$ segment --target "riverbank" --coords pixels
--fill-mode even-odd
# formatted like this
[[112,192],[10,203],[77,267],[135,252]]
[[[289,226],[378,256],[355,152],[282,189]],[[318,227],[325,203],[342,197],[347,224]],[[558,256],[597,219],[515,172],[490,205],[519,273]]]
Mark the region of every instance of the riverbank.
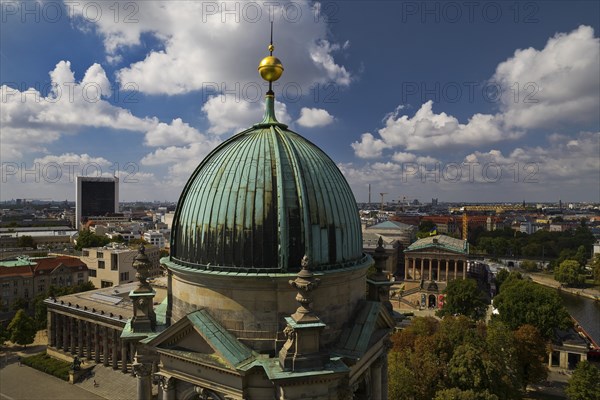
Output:
[[600,302],[600,291],[595,289],[586,288],[586,289],[575,288],[565,287],[561,287],[561,284],[549,276],[541,274],[532,273],[524,275],[531,278],[533,282],[540,284],[544,286],[554,288],[560,291],[566,292],[572,294],[576,296],[580,296],[584,297]]

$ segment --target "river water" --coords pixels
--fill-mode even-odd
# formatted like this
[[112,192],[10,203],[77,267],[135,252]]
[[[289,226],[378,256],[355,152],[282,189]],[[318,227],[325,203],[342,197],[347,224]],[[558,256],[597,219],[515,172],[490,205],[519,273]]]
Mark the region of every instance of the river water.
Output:
[[600,345],[600,303],[588,298],[576,296],[565,292],[559,292],[565,306],[568,311],[583,327],[592,338]]

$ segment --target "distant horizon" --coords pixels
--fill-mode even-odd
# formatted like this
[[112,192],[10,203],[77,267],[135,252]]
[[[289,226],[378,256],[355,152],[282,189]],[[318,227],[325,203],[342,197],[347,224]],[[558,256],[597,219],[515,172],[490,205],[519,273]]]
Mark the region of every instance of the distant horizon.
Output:
[[[444,201],[438,200],[437,205],[446,204],[482,204],[484,205],[495,204],[518,205],[523,203],[523,201]],[[128,200],[126,201],[119,201],[119,204],[145,203],[162,204],[171,204],[176,205],[178,201],[150,200]],[[66,199],[60,200],[53,200],[25,199],[29,203],[34,202],[43,204],[44,203],[62,203],[66,202],[75,204],[76,200],[70,200]],[[567,208],[568,204],[577,204],[600,205],[600,202],[596,201],[562,201],[563,208]],[[525,205],[542,204],[546,204],[559,205],[559,201],[547,200],[549,201],[525,201]],[[356,204],[364,204],[379,205],[382,203],[374,200],[370,204],[366,201],[358,201],[357,199]],[[0,200],[0,204],[13,203],[19,200],[24,200],[17,198],[7,200]],[[431,198],[429,201],[417,199],[419,201],[419,205],[431,205]],[[383,202],[387,205],[399,205],[398,202]],[[413,204],[402,204],[405,206],[413,206]]]

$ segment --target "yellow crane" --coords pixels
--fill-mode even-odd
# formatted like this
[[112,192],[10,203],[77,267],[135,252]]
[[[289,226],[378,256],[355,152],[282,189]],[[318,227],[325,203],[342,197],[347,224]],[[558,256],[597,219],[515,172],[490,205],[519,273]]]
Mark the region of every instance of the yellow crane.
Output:
[[462,237],[465,241],[468,237],[468,211],[492,211],[498,214],[503,213],[507,211],[524,211],[527,209],[522,205],[516,205],[494,204],[490,204],[488,205],[468,205],[460,207],[454,207],[450,208],[450,212],[462,212]]
[[383,211],[384,205],[384,196],[389,193],[380,193],[381,199],[381,211]]

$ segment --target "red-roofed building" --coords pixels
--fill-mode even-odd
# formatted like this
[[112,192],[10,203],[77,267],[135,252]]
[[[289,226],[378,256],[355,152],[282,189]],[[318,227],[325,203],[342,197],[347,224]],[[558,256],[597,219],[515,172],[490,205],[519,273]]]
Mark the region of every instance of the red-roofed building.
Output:
[[0,262],[0,288],[2,312],[11,311],[14,303],[19,299],[23,299],[27,303],[37,295],[46,291],[52,286],[57,287],[73,286],[87,282],[89,273],[86,264],[76,257],[58,256],[56,257],[34,258],[17,258]]

